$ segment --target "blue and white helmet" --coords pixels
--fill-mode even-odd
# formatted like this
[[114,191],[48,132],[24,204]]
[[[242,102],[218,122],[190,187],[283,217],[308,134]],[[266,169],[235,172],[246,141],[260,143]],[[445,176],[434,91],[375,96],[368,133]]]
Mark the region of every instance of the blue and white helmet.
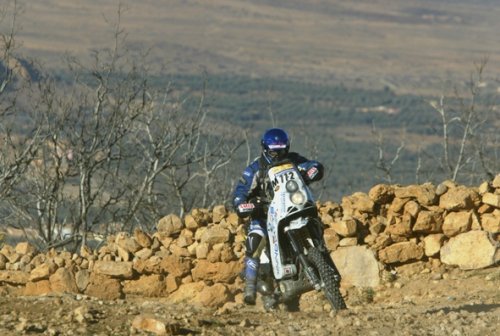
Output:
[[269,164],[277,162],[284,159],[287,155],[290,147],[290,141],[287,133],[283,129],[277,128],[271,128],[266,131],[263,135],[261,141],[262,150],[262,154],[264,158]]

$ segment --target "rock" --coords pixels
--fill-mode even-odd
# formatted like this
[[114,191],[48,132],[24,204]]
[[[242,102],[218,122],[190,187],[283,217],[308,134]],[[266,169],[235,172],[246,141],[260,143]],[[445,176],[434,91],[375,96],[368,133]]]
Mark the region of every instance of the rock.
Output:
[[331,228],[339,235],[343,237],[351,237],[356,235],[357,229],[357,221],[353,218],[348,217],[339,221],[334,221],[336,222],[332,223]]
[[198,304],[204,307],[221,307],[225,303],[230,300],[231,295],[227,287],[223,284],[219,283],[216,283],[212,286],[207,286],[202,289],[195,297],[193,301],[194,304]]
[[55,264],[47,262],[48,263],[45,263],[41,264],[33,269],[30,274],[29,280],[35,282],[40,280],[45,279],[45,280],[49,278],[49,276],[55,272],[56,268]]
[[491,187],[490,183],[485,181],[480,185],[478,189],[478,193],[482,196],[486,193],[490,192],[492,188]]
[[391,214],[402,214],[404,210],[404,205],[411,200],[409,199],[411,198],[394,198],[388,209],[388,213]]
[[493,185],[491,186],[497,189],[500,189],[500,174],[497,174],[493,180],[491,184]]
[[42,280],[38,281],[31,281],[27,283],[22,292],[24,296],[41,296],[46,295],[52,292],[52,291],[49,280]]
[[342,281],[350,285],[360,287],[377,287],[380,283],[380,278],[379,274],[380,270],[378,261],[376,259],[373,251],[364,246],[350,246],[348,247],[342,247],[331,253],[331,256],[342,277]]
[[192,215],[188,214],[184,217],[184,219],[185,227],[190,230],[192,231],[196,231],[198,227],[202,226],[196,221]]
[[78,288],[80,292],[84,292],[86,289],[90,281],[90,273],[88,270],[82,269],[75,273],[75,281]]
[[162,273],[165,273],[174,276],[178,277],[182,277],[190,273],[192,267],[190,259],[184,258],[180,258],[176,256],[171,255],[171,256],[164,257],[161,261],[159,266]]
[[339,246],[341,247],[352,246],[356,246],[358,242],[358,241],[357,237],[348,237],[341,239],[339,242]]
[[133,261],[133,268],[136,272],[140,274],[143,273],[147,273],[149,274],[154,273],[158,274],[162,272],[161,265],[163,258],[158,256],[151,256],[149,259],[145,260],[138,259],[138,258]]
[[49,277],[50,286],[52,291],[56,293],[68,293],[66,292],[75,293],[79,293],[79,290],[76,284],[75,278],[74,274],[65,268],[58,268],[56,272]]
[[167,297],[167,302],[173,303],[192,302],[197,295],[206,287],[203,281],[194,282],[183,284],[177,290]]
[[374,202],[367,194],[360,192],[356,192],[349,196],[344,196],[342,199],[342,207],[345,215],[352,216],[358,213],[372,213],[374,208]]
[[419,212],[421,207],[420,206],[417,202],[412,200],[412,201],[407,202],[404,206],[404,212],[405,214],[409,214],[412,218],[417,218],[418,212]]
[[385,263],[391,264],[392,263],[401,263],[406,262],[412,260],[419,260],[423,257],[424,253],[423,248],[419,246],[415,243],[411,241],[406,242],[402,242],[393,244],[383,249],[378,252],[379,260]]
[[228,263],[220,262],[212,263],[206,260],[198,260],[197,264],[191,271],[194,281],[203,280],[210,280],[214,282],[231,283],[238,275],[243,265],[238,261],[233,261]]
[[148,234],[137,228],[134,231],[134,238],[139,245],[143,248],[150,248],[152,244],[152,239]]
[[443,243],[445,239],[445,235],[443,234],[432,234],[427,236],[426,236],[423,241],[424,241],[424,249],[425,255],[429,257],[437,255],[439,253]]
[[323,235],[327,249],[330,251],[333,251],[338,247],[340,239],[336,232],[333,228],[328,228],[324,230],[324,235]]
[[439,206],[444,209],[450,211],[467,210],[471,210],[473,206],[473,199],[477,198],[477,195],[474,195],[475,192],[468,188],[463,186],[457,186],[457,187],[449,189],[446,193],[441,196],[439,202]]
[[135,255],[137,258],[145,260],[149,258],[153,255],[153,251],[151,249],[147,248],[142,248],[142,249],[136,252]]
[[21,242],[17,244],[15,248],[16,253],[20,254],[21,255],[33,254],[36,252],[36,248],[31,244],[28,242]]
[[102,261],[96,261],[94,265],[93,271],[98,274],[106,275],[114,277],[119,278],[127,279],[133,277],[133,266],[132,262],[124,262]]
[[472,219],[471,212],[450,212],[445,216],[443,225],[442,226],[442,231],[446,236],[451,237],[464,232],[470,230]]
[[486,204],[490,205],[497,208],[500,208],[500,194],[486,193],[482,196],[482,202]]
[[207,243],[199,243],[196,248],[196,258],[199,259],[206,259],[208,255],[209,249],[209,244]]
[[487,267],[493,265],[495,261],[495,255],[497,248],[496,244],[493,244],[490,240],[486,231],[470,231],[459,235],[450,239],[441,249],[440,259],[445,264],[458,266],[462,269],[477,269]]
[[496,210],[492,213],[486,213],[481,215],[480,217],[481,225],[483,229],[484,230],[493,233],[500,233],[500,210]]
[[168,236],[172,236],[172,235],[180,233],[181,231],[184,227],[181,219],[177,216],[173,214],[170,214],[160,219],[156,227],[158,232],[162,233]]
[[152,333],[158,335],[171,335],[171,333],[167,333],[167,328],[166,324],[162,322],[155,318],[147,317],[140,315],[134,318],[132,322],[132,327],[138,330],[147,332]]
[[368,194],[369,196],[375,203],[380,204],[384,204],[389,203],[393,200],[394,196],[394,187],[389,185],[382,184],[378,184],[371,188]]
[[394,191],[396,197],[402,199],[409,198],[416,199],[419,204],[427,206],[435,204],[437,199],[435,188],[431,183],[426,183],[422,185],[411,185],[403,187],[396,187]]
[[111,278],[107,276],[94,273],[91,273],[90,281],[85,292],[87,295],[103,299],[109,300],[113,300],[118,299],[123,297],[122,289],[120,281],[117,279]]
[[218,205],[214,207],[212,211],[212,219],[213,223],[220,223],[227,215],[227,211],[224,205]]
[[437,233],[441,232],[443,221],[442,214],[442,210],[438,208],[433,208],[433,210],[424,210],[420,211],[415,222],[413,226],[413,232],[424,233],[424,234],[433,233]]
[[0,283],[3,282],[14,285],[25,285],[29,280],[30,274],[22,271],[16,270],[3,270],[5,271],[0,271]]
[[171,293],[175,291],[179,288],[180,283],[181,283],[179,278],[170,274],[168,275],[167,275],[165,283],[167,293]]
[[222,228],[219,226],[213,226],[205,230],[200,240],[201,243],[206,243],[210,245],[214,245],[220,243],[228,242],[230,238],[230,232],[226,229]]
[[401,216],[390,216],[388,220],[388,224],[385,229],[385,233],[393,235],[404,236],[404,237],[409,236],[412,232],[412,228],[414,220],[410,214],[406,213]]
[[163,295],[166,288],[166,284],[164,279],[162,275],[154,274],[152,275],[142,275],[139,279],[135,280],[125,280],[123,283],[123,293],[127,295],[128,294],[139,295],[149,297],[159,297]]
[[115,242],[115,244],[123,249],[128,252],[133,254],[134,253],[138,251],[142,248],[133,237],[129,237],[128,233],[124,232],[121,232],[116,235]]

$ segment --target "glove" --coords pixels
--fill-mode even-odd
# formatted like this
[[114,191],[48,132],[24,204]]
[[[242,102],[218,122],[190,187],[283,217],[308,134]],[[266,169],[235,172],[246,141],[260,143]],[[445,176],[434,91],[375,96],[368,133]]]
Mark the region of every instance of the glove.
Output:
[[253,212],[255,208],[255,206],[253,203],[249,202],[245,202],[238,205],[236,210],[237,214],[240,218],[245,218],[251,215]]
[[310,168],[305,172],[305,177],[306,181],[314,181],[317,176],[319,172],[318,168],[314,166]]
[[237,207],[237,215],[241,218],[245,218],[251,215],[254,217],[258,217],[265,216],[265,207],[264,203],[260,198],[256,198],[254,199],[253,199],[248,202],[240,203]]

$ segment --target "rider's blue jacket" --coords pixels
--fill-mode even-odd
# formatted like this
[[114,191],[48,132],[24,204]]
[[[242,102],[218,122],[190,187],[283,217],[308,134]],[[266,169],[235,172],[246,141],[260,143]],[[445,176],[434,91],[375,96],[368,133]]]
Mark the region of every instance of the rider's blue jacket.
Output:
[[[244,170],[242,175],[237,184],[233,193],[233,205],[236,211],[238,211],[238,206],[256,197],[266,197],[266,189],[269,183],[267,176],[267,172],[270,167],[262,156],[261,156],[256,159]],[[316,181],[320,180],[323,176],[324,169],[322,164],[317,161],[309,160],[295,152],[291,152],[287,154],[287,159],[294,163],[303,174],[304,177],[307,182]]]

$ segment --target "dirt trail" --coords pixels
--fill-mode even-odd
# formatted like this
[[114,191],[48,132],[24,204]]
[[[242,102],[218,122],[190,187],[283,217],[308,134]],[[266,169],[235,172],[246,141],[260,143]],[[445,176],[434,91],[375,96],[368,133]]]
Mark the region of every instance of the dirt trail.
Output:
[[289,312],[283,311],[265,312],[260,303],[253,307],[244,306],[237,297],[236,302],[226,304],[223,308],[211,309],[182,305],[170,305],[165,298],[147,298],[137,297],[124,300],[105,301],[81,295],[70,295],[38,297],[17,297],[13,288],[0,287],[0,335],[149,335],[153,333],[131,327],[132,321],[139,316],[151,318],[166,326],[167,334],[182,335],[406,335],[496,335],[500,326],[500,266],[481,270],[467,271],[452,269],[439,273],[398,274],[374,290],[344,289],[349,310],[333,313],[322,296],[315,293],[306,294],[301,298],[301,312]]

